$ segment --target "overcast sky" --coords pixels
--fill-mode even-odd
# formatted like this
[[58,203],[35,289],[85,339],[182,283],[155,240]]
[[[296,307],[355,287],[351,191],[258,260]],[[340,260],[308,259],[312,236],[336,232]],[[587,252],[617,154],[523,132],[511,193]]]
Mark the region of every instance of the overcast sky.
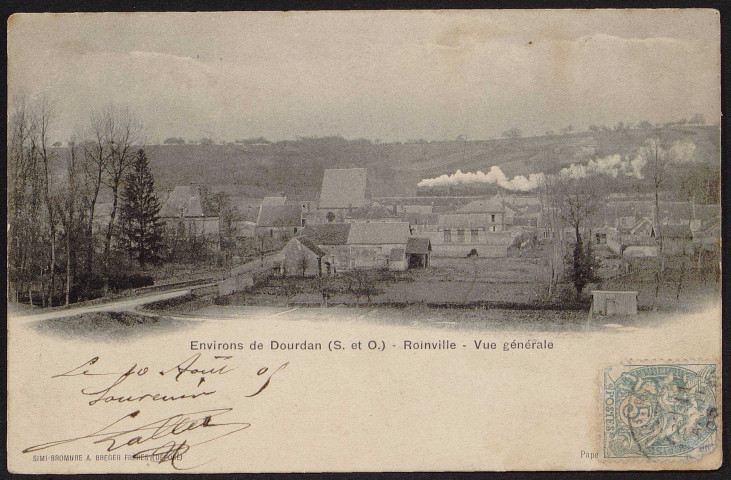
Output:
[[128,105],[144,123],[151,141],[173,136],[196,140],[204,136],[224,140],[263,136],[273,140],[329,135],[390,141],[412,139],[492,138],[515,126],[527,136],[572,124],[581,129],[592,123],[614,125],[618,120],[664,122],[703,113],[710,124],[720,117],[719,17],[710,10],[556,11],[529,11],[219,13],[18,15],[10,18],[8,38],[8,77],[10,98],[21,91],[31,96],[46,93],[56,104],[58,116],[52,138],[66,141],[76,126],[84,124],[92,109],[111,102]]

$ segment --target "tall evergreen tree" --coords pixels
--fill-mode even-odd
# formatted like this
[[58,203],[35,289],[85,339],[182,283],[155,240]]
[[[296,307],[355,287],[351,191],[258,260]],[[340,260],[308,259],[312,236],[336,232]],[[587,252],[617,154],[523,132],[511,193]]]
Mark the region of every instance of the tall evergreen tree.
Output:
[[569,262],[568,273],[576,291],[576,298],[580,298],[582,292],[587,284],[600,281],[600,277],[598,271],[600,264],[593,251],[591,238],[585,248],[581,235],[577,233],[577,241],[574,246],[572,257]]
[[125,179],[125,188],[122,198],[123,202],[121,212],[121,235],[122,243],[132,258],[136,259],[142,267],[147,263],[154,263],[160,260],[163,244],[163,236],[164,226],[159,216],[161,206],[154,192],[154,181],[145,152],[141,148],[137,153],[132,169]]

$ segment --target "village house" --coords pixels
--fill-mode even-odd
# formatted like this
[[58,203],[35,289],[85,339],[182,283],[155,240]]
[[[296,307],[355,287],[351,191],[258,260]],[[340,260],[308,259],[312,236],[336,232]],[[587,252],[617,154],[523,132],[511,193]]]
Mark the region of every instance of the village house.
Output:
[[350,262],[348,239],[351,225],[346,223],[327,223],[329,224],[308,225],[300,231],[301,237],[307,237],[325,253],[324,266],[325,270],[323,274],[330,275],[349,268]]
[[288,197],[286,200],[286,204],[298,205],[301,209],[301,225],[303,226],[317,223],[317,201],[301,197]]
[[410,234],[408,222],[380,222],[376,223],[351,223],[347,242],[349,258],[349,269],[364,268],[386,267],[392,250],[398,248],[406,249]]
[[318,204],[318,223],[344,222],[347,215],[352,214],[354,210],[371,205],[371,200],[368,179],[367,168],[348,168],[346,169],[325,169]]
[[402,221],[401,218],[393,214],[392,211],[381,205],[374,204],[369,206],[365,206],[352,210],[352,212],[346,214],[344,221],[347,223],[358,223],[381,222],[397,222]]
[[[327,253],[318,247],[309,237],[295,237],[288,242],[284,249],[284,258],[281,265],[281,274],[285,276],[302,276],[307,277],[322,276],[323,272],[323,258]],[[327,270],[329,275],[329,269],[325,269]]]
[[436,232],[438,228],[439,215],[431,213],[421,213],[403,212],[401,215],[401,220],[409,223],[412,235],[419,234],[429,231]]
[[432,232],[423,232],[423,236],[428,236],[431,242],[435,256],[458,257],[464,257],[473,250],[477,251],[478,255],[490,257],[507,257],[507,248],[512,242],[514,234],[505,231],[504,218],[504,206],[500,199],[493,198],[489,200],[479,200],[473,201],[459,208],[455,212],[438,214],[438,228]]
[[176,238],[201,238],[217,248],[221,245],[219,236],[220,226],[218,214],[209,210],[206,203],[201,201],[201,191],[198,185],[192,184],[188,186],[176,186],[169,195],[160,212],[160,217],[165,224],[167,235]]
[[661,225],[654,228],[654,236],[657,238],[660,245],[660,250],[663,255],[692,255],[694,250],[693,245],[693,235],[689,225]]
[[259,211],[255,229],[255,233],[257,237],[261,237],[280,238],[297,234],[302,227],[301,208],[299,205],[268,205],[262,204]]

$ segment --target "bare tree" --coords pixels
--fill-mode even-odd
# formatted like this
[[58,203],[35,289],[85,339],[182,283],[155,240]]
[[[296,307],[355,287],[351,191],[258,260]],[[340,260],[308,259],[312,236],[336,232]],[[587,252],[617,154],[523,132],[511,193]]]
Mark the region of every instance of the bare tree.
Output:
[[669,150],[663,147],[659,138],[655,137],[646,140],[645,144],[639,151],[640,155],[645,159],[653,185],[655,198],[654,219],[655,226],[659,225],[659,193],[663,184],[666,168],[671,159],[671,155]]
[[593,278],[591,274],[591,265],[586,261],[590,259],[584,249],[582,235],[583,231],[591,226],[592,218],[599,210],[603,201],[602,189],[597,177],[590,177],[585,179],[569,180],[563,182],[566,193],[564,197],[561,212],[562,219],[575,230],[575,245],[574,249],[572,275],[578,298],[587,282],[591,282]]
[[[666,168],[672,159],[671,151],[663,146],[659,138],[654,137],[646,140],[645,145],[639,150],[639,154],[645,159],[652,183],[654,191],[655,202],[654,211],[654,224],[656,228],[660,225],[659,193],[664,181]],[[661,235],[660,238],[661,271],[664,271],[665,263],[665,258]]]
[[33,114],[34,118],[31,139],[32,148],[37,151],[42,164],[43,173],[44,197],[47,213],[47,217],[50,245],[50,264],[49,268],[50,278],[50,286],[48,294],[48,303],[52,306],[53,295],[55,288],[56,273],[57,227],[56,203],[53,198],[54,192],[53,168],[51,164],[55,158],[55,154],[49,149],[49,129],[54,116],[53,106],[48,98],[42,97],[35,107]]
[[68,307],[70,303],[71,288],[75,277],[75,261],[76,253],[75,248],[78,217],[81,213],[83,199],[81,182],[82,172],[82,156],[75,140],[68,141],[69,151],[66,161],[67,184],[62,199],[60,211],[61,215],[61,220],[65,233],[66,255],[66,280],[65,303]]
[[93,272],[94,242],[93,234],[96,208],[100,192],[104,184],[104,177],[109,159],[109,153],[105,143],[105,127],[102,116],[96,114],[92,114],[87,140],[83,144],[83,167],[84,189],[86,194],[84,198],[84,205],[87,212],[86,235],[88,240],[85,263],[86,277],[90,278]]
[[36,255],[40,241],[39,220],[42,203],[42,178],[39,158],[32,138],[34,127],[32,106],[26,97],[22,95],[13,98],[9,109],[7,161],[8,185],[7,191],[8,217],[8,257],[9,279],[14,288],[17,297],[27,286],[29,297],[32,296],[31,283],[34,278],[41,255]]
[[[92,192],[89,206],[90,216],[88,228],[93,229],[93,210],[97,201],[99,191],[103,184],[110,189],[112,194],[112,205],[104,240],[103,258],[104,272],[108,271],[111,247],[121,191],[120,187],[127,172],[135,160],[135,147],[143,144],[143,131],[141,122],[135,118],[127,107],[119,107],[111,103],[103,111],[92,113],[91,128],[91,141],[86,150],[90,175],[88,176],[89,186]],[[87,251],[87,261],[90,255]],[[91,251],[93,256],[93,246]]]
[[297,265],[302,274],[302,278],[306,276],[307,269],[309,268],[310,262],[307,256],[306,252],[303,252],[298,260]]
[[539,197],[541,204],[541,220],[546,230],[546,236],[551,244],[551,250],[549,254],[550,275],[548,296],[552,296],[556,284],[562,281],[565,269],[564,260],[566,253],[565,249],[564,222],[561,215],[561,209],[564,202],[565,188],[564,183],[560,178],[552,176],[545,176],[540,184]]

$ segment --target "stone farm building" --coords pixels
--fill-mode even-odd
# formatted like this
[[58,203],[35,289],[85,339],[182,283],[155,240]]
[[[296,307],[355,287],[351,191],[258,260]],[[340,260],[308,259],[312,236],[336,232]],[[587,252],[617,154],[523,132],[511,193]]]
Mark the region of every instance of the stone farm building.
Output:
[[280,238],[284,236],[291,236],[297,234],[302,227],[302,210],[300,206],[296,204],[269,205],[263,204],[260,208],[256,224],[255,231],[256,237],[261,237]]
[[199,186],[195,185],[176,186],[169,195],[161,210],[160,216],[165,224],[167,235],[176,238],[203,238],[209,243],[218,246],[220,241],[219,234],[220,227],[219,222],[219,216],[205,207],[201,199],[201,192]]
[[[346,223],[327,223],[329,224],[309,225],[301,230],[301,236],[308,238],[326,254],[325,274],[331,273],[335,274],[339,271],[344,270],[348,270],[350,266],[350,262],[348,241],[351,225]],[[329,268],[332,272],[327,272]]]
[[345,169],[325,169],[318,204],[318,218],[320,223],[331,222],[343,222],[348,214],[352,214],[354,210],[369,206],[371,202],[367,171],[365,168],[349,168]]
[[422,232],[421,234],[430,238],[435,256],[452,257],[464,257],[474,249],[480,256],[491,257],[507,257],[507,247],[511,244],[514,235],[510,232],[506,231],[504,221],[505,209],[501,199],[495,197],[485,200],[476,200],[458,208],[454,212],[439,213],[437,228]]
[[347,243],[350,269],[365,268],[386,267],[392,250],[398,248],[405,249],[410,235],[409,224],[405,222],[391,222],[379,223],[351,223]]

